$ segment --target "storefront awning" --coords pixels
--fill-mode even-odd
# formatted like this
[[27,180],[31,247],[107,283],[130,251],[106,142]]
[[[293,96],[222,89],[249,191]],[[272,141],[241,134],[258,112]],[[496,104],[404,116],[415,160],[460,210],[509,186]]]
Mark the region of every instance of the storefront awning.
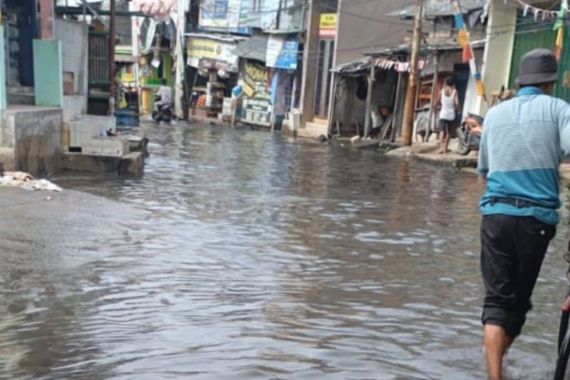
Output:
[[257,35],[239,43],[238,44],[236,50],[236,55],[241,58],[257,60],[257,61],[266,62],[268,39],[270,38],[266,35]]
[[338,65],[331,70],[334,73],[347,76],[360,75],[366,72],[370,69],[371,62],[370,58],[365,58],[353,61],[344,64]]
[[188,65],[197,68],[215,68],[222,69],[233,72],[237,72],[238,57],[236,54],[236,39],[230,38],[226,38],[222,36],[202,34],[187,34],[188,38],[187,45]]

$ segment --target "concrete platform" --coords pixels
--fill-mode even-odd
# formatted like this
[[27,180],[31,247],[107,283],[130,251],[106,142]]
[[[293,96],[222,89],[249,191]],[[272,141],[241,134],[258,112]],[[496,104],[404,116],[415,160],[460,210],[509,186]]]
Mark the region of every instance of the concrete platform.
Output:
[[144,172],[144,152],[131,152],[122,157],[108,156],[92,155],[77,153],[62,153],[60,165],[61,170],[68,171],[92,173],[115,173],[121,176],[142,176]]
[[408,157],[435,164],[460,168],[475,168],[477,165],[477,152],[473,151],[466,155],[460,155],[456,153],[457,147],[457,140],[454,139],[450,141],[449,148],[452,152],[445,154],[438,154],[438,145],[434,142],[415,144],[411,146],[404,146],[387,152],[385,155],[397,157]]
[[28,172],[34,175],[48,174],[57,172],[59,168],[59,155],[61,151],[61,135],[63,119],[63,111],[59,108],[52,108],[22,105],[18,106],[10,106],[6,112],[0,126],[0,147],[2,151],[3,163],[11,169]]
[[91,173],[109,173],[118,172],[121,159],[120,157],[104,156],[91,155],[78,153],[63,153],[61,156],[60,168],[64,171],[86,172]]
[[306,123],[304,128],[302,127],[297,130],[297,137],[304,138],[316,138],[322,135],[327,136],[328,134],[328,121],[324,120],[315,119],[314,121]]

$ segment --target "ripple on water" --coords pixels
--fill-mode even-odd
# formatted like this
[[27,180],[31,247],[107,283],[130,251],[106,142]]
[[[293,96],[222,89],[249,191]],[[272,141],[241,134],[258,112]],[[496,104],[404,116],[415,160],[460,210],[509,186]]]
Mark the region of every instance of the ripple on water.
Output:
[[[478,266],[478,199],[484,185],[471,175],[411,162],[389,159],[375,152],[359,152],[326,145],[290,143],[276,134],[183,125],[144,128],[152,142],[144,178],[138,179],[59,177],[59,184],[107,198],[95,204],[77,204],[75,208],[84,211],[53,226],[22,230],[18,223],[0,223],[0,284],[0,377],[15,379],[87,378],[92,379],[266,379],[270,378],[361,379],[480,379],[484,373],[479,318],[482,292]],[[510,352],[506,372],[513,378],[549,379],[557,319],[556,305],[564,288],[558,255],[548,255],[526,331]],[[558,252],[562,242],[555,241],[553,252]]]

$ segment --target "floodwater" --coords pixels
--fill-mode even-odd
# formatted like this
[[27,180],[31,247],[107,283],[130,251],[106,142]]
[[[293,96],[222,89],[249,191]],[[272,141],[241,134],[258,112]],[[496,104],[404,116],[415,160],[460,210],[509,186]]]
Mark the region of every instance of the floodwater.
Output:
[[[69,204],[70,213],[88,207],[81,222],[59,216],[71,230],[49,225],[49,237],[37,230],[0,229],[0,272],[0,379],[478,379],[485,378],[479,315],[482,292],[478,266],[478,199],[485,185],[473,174],[386,157],[377,152],[291,141],[277,134],[195,126],[164,126],[159,129],[147,127],[151,143],[145,178],[125,180],[76,176],[57,178],[61,185],[105,198],[93,205]],[[507,373],[510,379],[548,379],[552,374],[559,305],[566,289],[565,264],[561,256],[567,222],[563,223],[544,265],[525,332],[508,354]]]

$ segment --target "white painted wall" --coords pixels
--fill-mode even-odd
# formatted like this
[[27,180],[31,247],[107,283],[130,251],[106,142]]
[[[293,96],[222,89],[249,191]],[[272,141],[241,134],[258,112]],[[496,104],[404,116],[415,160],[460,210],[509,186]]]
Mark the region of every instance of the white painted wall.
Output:
[[[493,92],[499,91],[502,85],[508,88],[508,83],[512,57],[513,48],[515,36],[517,11],[516,7],[509,2],[505,4],[504,0],[491,0],[487,29],[487,36],[482,68],[481,71],[483,80],[485,84],[487,98],[490,103]],[[483,99],[479,98],[476,108],[479,114],[484,115],[488,108]]]
[[87,112],[88,78],[88,27],[85,23],[69,20],[57,19],[55,22],[55,37],[62,42],[63,72],[72,72],[74,75],[74,95],[64,95],[64,102],[63,107],[65,120],[69,120],[77,116]]

